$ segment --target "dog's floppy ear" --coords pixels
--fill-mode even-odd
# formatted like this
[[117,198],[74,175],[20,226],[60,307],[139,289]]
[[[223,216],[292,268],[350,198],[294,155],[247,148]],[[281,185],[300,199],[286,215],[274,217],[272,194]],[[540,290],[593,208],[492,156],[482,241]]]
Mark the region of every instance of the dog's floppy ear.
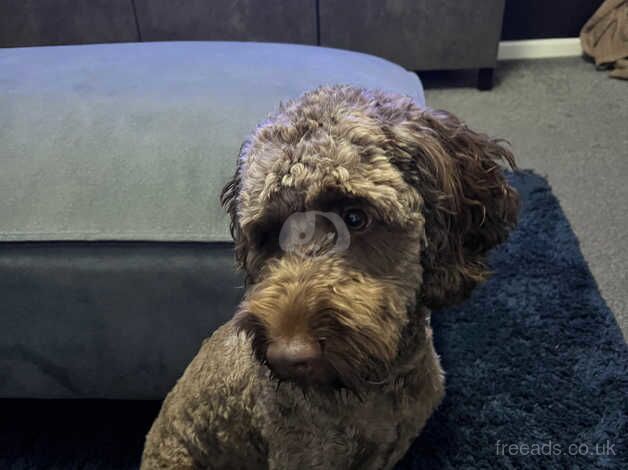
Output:
[[241,169],[242,156],[246,146],[246,141],[239,153],[237,166],[234,174],[230,181],[223,187],[220,197],[220,202],[227,212],[230,218],[230,232],[234,241],[234,247],[236,263],[238,269],[243,269],[245,264],[247,253],[247,244],[244,239],[238,213],[238,199],[241,188]]
[[515,169],[514,158],[509,150],[498,141],[470,129],[452,114],[442,111],[421,110],[413,106],[406,108],[407,114],[404,119],[391,125],[387,130],[390,134],[390,143],[394,148],[391,160],[402,172],[405,178],[420,194],[424,200],[425,232],[425,244],[422,256],[423,282],[420,298],[423,303],[434,309],[454,304],[465,299],[476,285],[486,279],[490,273],[485,263],[486,251],[507,239],[509,231],[516,225],[518,209],[518,195],[503,176],[499,163],[503,162]]

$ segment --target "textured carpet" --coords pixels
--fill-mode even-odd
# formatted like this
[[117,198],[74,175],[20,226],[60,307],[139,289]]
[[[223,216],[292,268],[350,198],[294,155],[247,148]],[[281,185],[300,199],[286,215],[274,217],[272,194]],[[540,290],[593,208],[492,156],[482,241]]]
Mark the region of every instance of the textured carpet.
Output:
[[628,468],[628,450],[625,439],[628,432],[628,348],[612,314],[603,300],[579,249],[579,244],[558,202],[544,178],[524,172],[513,179],[523,199],[520,224],[507,243],[492,253],[491,264],[496,272],[494,277],[480,288],[461,307],[432,314],[437,348],[447,375],[447,395],[442,405],[399,467],[403,469],[466,468],[470,469],[487,468],[548,469],[553,468]]
[[[492,254],[491,262],[496,274],[461,307],[433,313],[436,342],[447,374],[447,397],[398,469],[480,468],[628,468],[628,451],[625,440],[628,429],[628,349],[611,312],[603,301],[568,222],[545,179],[530,173],[523,173],[512,178],[523,198],[521,223],[508,242]],[[158,404],[142,402],[90,402],[6,401],[0,401],[0,469],[124,469],[137,467],[144,434],[158,410]]]

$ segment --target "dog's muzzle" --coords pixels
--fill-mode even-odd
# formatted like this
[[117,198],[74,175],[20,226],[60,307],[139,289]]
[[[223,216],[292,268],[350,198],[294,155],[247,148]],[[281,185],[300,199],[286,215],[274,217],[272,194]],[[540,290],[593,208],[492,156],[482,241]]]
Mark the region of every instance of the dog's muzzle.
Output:
[[405,311],[396,313],[396,307],[405,309],[405,300],[392,304],[398,289],[395,284],[387,283],[355,268],[345,258],[338,256],[306,258],[292,254],[268,262],[258,282],[250,286],[236,316],[236,326],[250,337],[253,354],[261,364],[267,365],[275,378],[306,386],[322,386],[326,388],[355,388],[362,379],[378,373],[395,357],[401,323],[390,321],[405,315]]

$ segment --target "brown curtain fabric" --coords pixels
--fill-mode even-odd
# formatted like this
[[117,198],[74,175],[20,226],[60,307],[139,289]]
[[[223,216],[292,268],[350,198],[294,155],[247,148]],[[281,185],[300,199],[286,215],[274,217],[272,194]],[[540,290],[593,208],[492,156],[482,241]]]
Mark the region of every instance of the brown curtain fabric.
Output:
[[584,53],[592,57],[599,68],[610,69],[610,77],[628,79],[628,0],[606,0],[583,27],[580,33],[580,39]]

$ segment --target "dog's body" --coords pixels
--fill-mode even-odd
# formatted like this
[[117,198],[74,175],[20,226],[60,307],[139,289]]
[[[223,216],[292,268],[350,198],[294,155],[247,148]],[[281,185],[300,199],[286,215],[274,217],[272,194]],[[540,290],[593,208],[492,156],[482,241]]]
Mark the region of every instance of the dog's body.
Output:
[[254,359],[249,338],[243,333],[239,333],[232,321],[219,329],[207,340],[165,402],[161,413],[148,436],[142,469],[239,469],[252,468],[289,469],[376,469],[391,468],[404,454],[443,395],[443,378],[437,357],[432,347],[429,328],[426,324],[413,353],[386,384],[375,386],[360,397],[352,393],[329,393],[312,390],[305,392],[291,383],[279,383],[269,376],[268,368]]
[[497,161],[514,162],[508,150],[486,136],[472,131],[450,114],[419,109],[409,98],[346,87],[323,87],[291,102],[260,126],[242,148],[235,176],[223,191],[223,201],[231,217],[237,262],[247,276],[248,290],[233,320],[212,334],[167,398],[148,436],[142,462],[142,469],[267,468],[391,468],[402,456],[442,398],[445,385],[429,327],[429,309],[461,301],[489,274],[483,260],[488,249],[503,241],[516,222],[517,196],[502,176]]

